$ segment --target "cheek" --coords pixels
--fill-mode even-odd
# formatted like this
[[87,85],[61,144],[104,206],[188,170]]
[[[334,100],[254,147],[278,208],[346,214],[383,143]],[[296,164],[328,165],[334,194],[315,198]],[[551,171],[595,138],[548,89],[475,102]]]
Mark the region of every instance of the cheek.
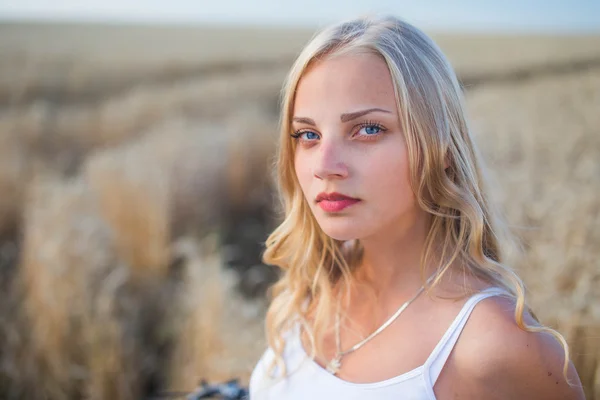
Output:
[[306,157],[298,153],[296,153],[294,161],[294,166],[296,177],[300,185],[302,190],[306,196],[311,179],[312,174],[310,168],[310,164],[306,158]]
[[369,171],[367,180],[371,194],[376,196],[375,201],[382,205],[390,206],[395,204],[404,207],[409,203],[414,202],[414,195],[410,183],[409,165],[406,151],[383,153],[372,160]]

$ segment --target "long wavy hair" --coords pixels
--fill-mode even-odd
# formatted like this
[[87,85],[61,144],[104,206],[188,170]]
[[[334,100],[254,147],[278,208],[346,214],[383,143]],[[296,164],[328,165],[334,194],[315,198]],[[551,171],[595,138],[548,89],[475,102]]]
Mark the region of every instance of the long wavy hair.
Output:
[[453,68],[439,47],[421,30],[395,16],[358,18],[328,27],[313,37],[300,54],[289,72],[282,91],[280,134],[276,164],[276,175],[284,216],[283,221],[267,238],[263,262],[282,268],[281,278],[270,289],[271,302],[266,317],[267,340],[275,355],[270,371],[279,365],[285,377],[286,369],[282,354],[286,341],[285,333],[298,323],[309,336],[311,357],[324,355],[320,339],[332,320],[332,305],[336,298],[333,288],[337,285],[348,289],[353,282],[353,273],[360,261],[361,249],[358,240],[349,246],[328,236],[320,229],[299,186],[294,167],[295,142],[290,137],[295,94],[300,79],[311,64],[331,56],[355,52],[369,52],[380,56],[387,64],[393,81],[402,130],[407,144],[410,169],[410,184],[420,207],[431,215],[431,222],[421,259],[421,270],[432,261],[439,265],[435,276],[425,287],[429,292],[447,273],[464,273],[506,290],[515,300],[515,322],[525,331],[550,333],[562,344],[565,355],[563,373],[567,376],[569,354],[566,340],[556,331],[540,324],[528,325],[524,318],[526,306],[524,284],[514,271],[504,264],[506,242],[510,236],[485,188],[486,177],[468,124],[462,90]]

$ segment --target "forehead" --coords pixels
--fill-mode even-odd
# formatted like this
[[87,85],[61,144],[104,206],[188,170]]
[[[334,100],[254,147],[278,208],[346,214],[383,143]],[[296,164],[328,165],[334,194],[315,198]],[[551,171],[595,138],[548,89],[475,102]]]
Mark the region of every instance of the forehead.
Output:
[[328,111],[337,112],[350,112],[363,107],[378,107],[385,108],[396,113],[396,103],[393,82],[387,65],[380,55],[369,53],[351,53],[326,58],[310,65],[301,78],[297,86],[294,104],[294,115],[315,114]]

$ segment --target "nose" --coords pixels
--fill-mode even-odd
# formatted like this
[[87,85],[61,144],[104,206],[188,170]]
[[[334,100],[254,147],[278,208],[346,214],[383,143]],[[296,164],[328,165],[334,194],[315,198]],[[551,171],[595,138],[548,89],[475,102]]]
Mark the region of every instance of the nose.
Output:
[[348,167],[345,161],[345,156],[343,146],[344,145],[334,140],[330,140],[322,139],[318,149],[315,153],[314,166],[314,176],[319,179],[325,180],[330,179],[345,179],[348,175]]

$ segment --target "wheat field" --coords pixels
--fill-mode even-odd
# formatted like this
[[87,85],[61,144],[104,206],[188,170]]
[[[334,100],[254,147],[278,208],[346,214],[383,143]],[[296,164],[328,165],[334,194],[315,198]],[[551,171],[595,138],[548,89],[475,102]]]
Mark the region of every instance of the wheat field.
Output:
[[[276,271],[260,262],[261,243],[278,221],[271,171],[277,126],[279,90],[290,62],[313,31],[209,27],[131,27],[119,26],[3,24],[0,28],[0,396],[7,399],[142,399],[166,391],[192,390],[201,377],[216,382],[238,376],[244,384],[264,348],[265,289],[276,278]],[[523,248],[510,259],[527,284],[531,305],[543,322],[559,329],[567,338],[588,399],[600,399],[600,37],[455,36],[431,33],[452,61],[464,85],[472,128],[490,170],[492,188]]]

